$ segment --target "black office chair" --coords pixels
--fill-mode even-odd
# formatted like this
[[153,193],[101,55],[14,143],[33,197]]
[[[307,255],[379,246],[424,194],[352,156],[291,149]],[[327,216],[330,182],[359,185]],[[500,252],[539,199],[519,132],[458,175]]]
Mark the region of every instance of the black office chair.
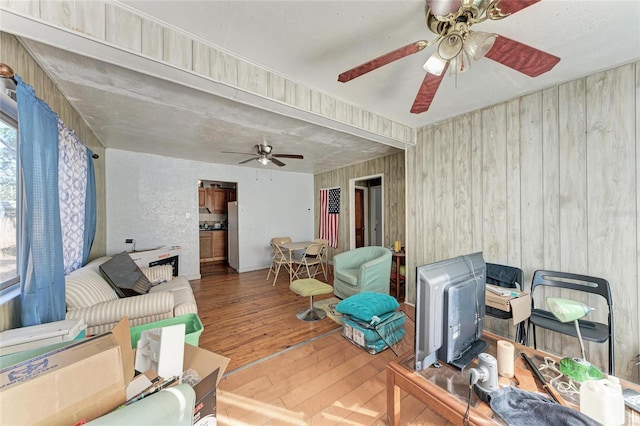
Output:
[[533,326],[534,349],[537,347],[536,336],[536,327],[540,327],[577,338],[574,322],[564,323],[560,322],[550,311],[534,308],[534,290],[539,286],[547,286],[580,291],[598,295],[606,300],[608,307],[608,324],[600,323],[584,320],[579,320],[580,332],[584,340],[603,343],[608,340],[609,352],[609,374],[615,375],[613,302],[608,281],[604,279],[590,276],[561,272],[539,270],[534,273],[531,289],[532,311],[529,320],[529,326]]
[[[497,286],[516,289],[521,292],[523,288],[524,273],[521,269],[510,266],[491,263],[486,263],[486,283]],[[485,314],[500,319],[512,319],[512,312],[507,312],[487,305],[485,309]],[[516,325],[516,330],[515,341],[524,344],[526,340],[526,329],[525,322],[523,321]]]

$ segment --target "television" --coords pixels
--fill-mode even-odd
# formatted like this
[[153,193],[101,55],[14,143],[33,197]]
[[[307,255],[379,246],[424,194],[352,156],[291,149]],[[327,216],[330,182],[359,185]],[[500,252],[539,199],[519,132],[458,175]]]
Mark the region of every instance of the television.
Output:
[[486,349],[488,344],[482,340],[485,305],[486,265],[481,251],[479,252],[416,267],[416,283],[417,287],[415,313],[415,369],[419,371],[425,369],[439,361],[445,362],[462,370],[480,353]]

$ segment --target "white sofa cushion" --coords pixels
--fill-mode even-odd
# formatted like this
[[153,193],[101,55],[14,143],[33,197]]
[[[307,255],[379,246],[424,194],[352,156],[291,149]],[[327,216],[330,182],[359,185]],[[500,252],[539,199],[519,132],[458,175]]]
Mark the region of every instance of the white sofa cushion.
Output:
[[164,292],[168,291],[173,293],[174,299],[174,316],[178,316],[193,313],[197,313],[197,306],[190,283],[184,276],[179,276],[174,278],[170,281],[153,286],[148,293]]
[[142,267],[140,268],[143,273],[148,279],[151,282],[155,284],[170,281],[173,279],[173,269],[172,265],[168,264],[166,265],[161,265],[150,267]]
[[94,260],[83,267],[69,274],[65,277],[66,299],[66,303],[69,310],[89,307],[99,303],[119,299],[115,292],[102,276],[99,271],[99,265],[110,259],[107,257],[103,257]]
[[119,298],[115,300],[99,303],[93,306],[68,311],[66,315],[66,319],[79,318],[83,318],[87,326],[87,334],[97,334],[111,330],[124,316],[128,317],[130,326],[136,325],[168,318],[173,317],[173,312],[174,302],[173,293],[164,291],[152,294],[148,294],[123,298]]

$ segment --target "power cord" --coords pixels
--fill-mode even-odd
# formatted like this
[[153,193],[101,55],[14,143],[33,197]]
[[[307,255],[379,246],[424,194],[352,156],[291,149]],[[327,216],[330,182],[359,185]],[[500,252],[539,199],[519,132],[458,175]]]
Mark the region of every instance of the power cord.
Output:
[[[476,307],[475,318],[475,336],[479,336],[482,330],[479,330],[480,324],[480,309],[478,297],[478,292],[476,287],[475,296],[475,303]],[[465,255],[464,259],[469,266],[469,268],[473,275],[476,286],[477,287],[479,278],[476,273],[472,260],[469,256]]]
[[463,423],[462,421],[463,426],[468,426],[469,422],[470,409],[472,396],[472,391],[474,383],[473,376],[469,374],[469,382],[468,401],[467,406],[464,417],[463,418]]

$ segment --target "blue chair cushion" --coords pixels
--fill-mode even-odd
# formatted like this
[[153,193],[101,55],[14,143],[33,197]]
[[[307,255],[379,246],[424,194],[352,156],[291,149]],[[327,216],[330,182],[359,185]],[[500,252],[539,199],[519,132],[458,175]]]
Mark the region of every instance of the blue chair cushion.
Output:
[[349,315],[360,320],[370,322],[373,318],[395,310],[399,308],[399,304],[395,298],[386,294],[371,292],[363,292],[358,294],[348,297],[337,304],[335,309],[340,313]]

